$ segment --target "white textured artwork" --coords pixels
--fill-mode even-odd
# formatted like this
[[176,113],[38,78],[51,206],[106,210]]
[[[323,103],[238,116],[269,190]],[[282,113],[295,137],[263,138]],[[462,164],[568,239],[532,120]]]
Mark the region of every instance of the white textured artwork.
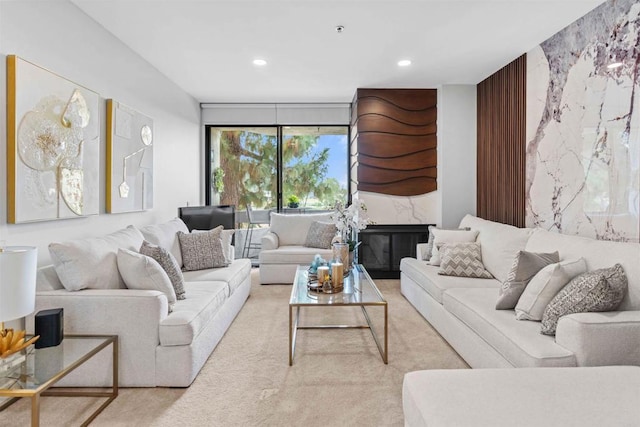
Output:
[[99,132],[99,94],[13,55],[8,55],[7,60],[8,92],[8,155],[7,159],[8,177],[8,222],[15,223],[77,217],[98,214],[99,208],[99,167],[100,155]]
[[640,3],[627,1],[609,1],[547,40],[527,54],[527,145],[526,222],[529,227],[537,226],[562,233],[582,235],[604,240],[638,241],[640,236],[640,86],[638,61],[640,37]]
[[153,120],[146,116],[122,104],[112,100],[107,100],[107,195],[106,199],[107,212],[116,213],[141,211],[153,208]]

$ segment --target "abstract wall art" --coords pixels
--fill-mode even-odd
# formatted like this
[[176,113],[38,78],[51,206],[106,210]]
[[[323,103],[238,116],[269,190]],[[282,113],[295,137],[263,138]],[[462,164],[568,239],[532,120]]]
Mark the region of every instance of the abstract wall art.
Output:
[[638,61],[640,40],[640,3],[633,0],[609,0],[527,54],[527,166],[525,196],[527,226],[537,226],[562,233],[582,235],[604,240],[638,241],[640,236],[640,70]]
[[113,100],[107,100],[107,172],[106,205],[108,213],[117,213],[141,211],[151,209],[153,204],[153,120],[129,107]]
[[99,214],[99,178],[100,146],[99,94],[14,55],[7,55],[7,218],[9,223],[17,223],[78,217]]

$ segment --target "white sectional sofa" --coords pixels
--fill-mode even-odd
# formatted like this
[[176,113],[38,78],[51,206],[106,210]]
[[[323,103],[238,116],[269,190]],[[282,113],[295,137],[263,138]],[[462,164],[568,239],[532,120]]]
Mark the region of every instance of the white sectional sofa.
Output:
[[331,223],[331,213],[315,214],[285,214],[271,213],[269,232],[261,238],[261,250],[259,255],[260,269],[260,284],[292,284],[298,265],[310,264],[317,253],[327,260],[332,258],[332,250],[304,246],[309,229],[314,221]]
[[[425,245],[418,245],[417,258],[404,258],[401,262],[401,291],[409,301],[473,368],[488,368],[476,370],[434,370],[410,372],[405,375],[403,386],[404,426],[542,426],[600,426],[605,425],[628,426],[637,425],[640,414],[640,315],[640,244],[603,241],[554,233],[539,229],[520,229],[467,215],[459,225],[477,231],[484,267],[496,278],[482,279],[437,275],[439,268],[422,261]],[[517,320],[514,310],[495,310],[501,284],[505,279],[519,250],[541,253],[559,252],[560,261],[584,258],[588,271],[622,264],[628,281],[628,290],[617,312],[568,314],[559,319],[555,337],[541,334],[541,322]],[[493,369],[515,367],[522,369]]]
[[[128,289],[122,287],[105,289],[99,284],[98,288],[69,291],[64,287],[53,265],[39,268],[37,279],[36,312],[50,308],[64,308],[64,334],[102,334],[119,335],[119,384],[124,387],[152,387],[156,386],[185,387],[190,385],[248,298],[251,286],[250,277],[251,265],[249,259],[235,259],[226,267],[184,272],[186,299],[176,301],[170,314],[167,296],[160,291]],[[81,246],[88,249],[95,248],[96,256],[89,249],[83,256],[101,257],[100,264],[104,266],[96,275],[112,274],[116,256],[113,249],[120,247],[138,251],[143,239],[167,249],[181,263],[180,247],[177,232],[189,233],[187,227],[178,218],[163,224],[144,227],[139,231],[131,228],[101,238],[84,239]],[[103,352],[59,382],[60,386],[106,386],[110,384],[110,352]],[[27,329],[33,331],[33,315],[27,319]]]
[[[473,368],[538,367],[563,367],[609,365],[640,365],[640,244],[602,241],[550,232],[540,229],[520,229],[467,215],[460,223],[461,228],[466,227],[479,231],[477,241],[481,243],[482,260],[485,267],[496,279],[465,278],[437,275],[438,267],[430,266],[420,259],[404,258],[401,262],[401,291],[407,299]],[[617,263],[623,265],[628,281],[628,291],[617,312],[602,313],[581,313],[564,316],[559,320],[555,337],[541,334],[540,322],[517,320],[513,310],[496,310],[495,306],[501,285],[518,250],[533,252],[559,252],[560,261],[584,257],[588,270],[610,267]],[[419,245],[417,258],[421,258],[420,252],[425,246]]]

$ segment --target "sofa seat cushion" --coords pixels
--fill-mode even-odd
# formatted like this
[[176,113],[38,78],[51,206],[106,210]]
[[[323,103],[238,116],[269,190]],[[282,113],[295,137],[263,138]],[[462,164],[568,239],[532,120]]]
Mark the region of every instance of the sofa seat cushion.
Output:
[[219,281],[226,282],[229,287],[229,293],[233,294],[234,292],[250,274],[251,268],[251,263],[250,259],[236,259],[228,267],[190,271],[186,271],[183,273],[186,281],[190,282],[209,281]]
[[433,298],[442,305],[443,293],[449,289],[460,288],[499,288],[502,284],[494,279],[485,279],[438,275],[439,267],[426,264],[426,262],[412,258],[402,258],[401,263],[400,270],[420,286]]
[[275,264],[300,264],[298,265],[310,264],[313,260],[315,255],[319,254],[326,260],[330,260],[333,256],[331,249],[325,249],[311,248],[299,245],[293,245],[291,246],[281,246],[277,249],[269,250],[262,250],[259,255],[260,263]]
[[450,289],[445,292],[442,299],[444,308],[468,326],[512,364],[519,367],[539,367],[576,366],[576,360],[573,353],[557,344],[553,338],[540,334],[541,326],[539,322],[523,321],[516,320],[514,310],[495,310],[495,303],[500,289],[468,289]]
[[222,281],[202,281],[185,283],[187,298],[176,302],[173,312],[161,321],[159,328],[160,346],[167,346],[190,345],[203,329],[207,327],[229,296],[229,288],[227,283]]

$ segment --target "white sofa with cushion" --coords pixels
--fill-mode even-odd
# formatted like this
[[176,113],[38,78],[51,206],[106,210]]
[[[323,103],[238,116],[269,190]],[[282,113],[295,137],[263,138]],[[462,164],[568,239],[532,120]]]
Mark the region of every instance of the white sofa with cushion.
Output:
[[[225,267],[183,272],[185,299],[176,301],[171,308],[167,294],[157,290],[128,289],[118,269],[118,249],[127,249],[134,257],[144,240],[166,249],[182,265],[182,258],[177,232],[189,233],[182,220],[175,219],[166,223],[144,227],[139,230],[132,227],[101,237],[49,245],[55,265],[39,268],[37,279],[36,311],[52,308],[64,308],[64,334],[119,335],[119,384],[125,387],[149,387],[160,386],[185,387],[190,385],[244,304],[250,293],[250,275],[251,265],[249,259],[236,259]],[[111,381],[111,352],[103,351],[60,382],[60,386],[108,386]],[[33,316],[27,318],[27,329],[33,331]],[[231,256],[232,248],[226,247],[227,256]],[[143,275],[145,270],[141,267],[139,275]]]
[[[401,291],[406,298],[473,368],[534,367],[562,367],[608,365],[640,365],[640,244],[602,241],[577,236],[564,235],[540,229],[521,229],[467,215],[459,225],[478,231],[477,241],[481,244],[482,263],[496,279],[483,279],[438,275],[438,268],[416,258],[404,258],[401,262]],[[555,337],[541,334],[541,322],[517,319],[513,310],[495,310],[501,284],[505,280],[515,256],[521,250],[538,253],[559,252],[560,261],[584,258],[588,271],[610,267],[619,262],[624,269],[628,283],[628,290],[616,312],[576,313],[560,317]],[[417,258],[421,258],[420,252],[425,246],[420,245]]]
[[[406,426],[518,426],[562,425],[591,426],[612,425],[627,426],[636,425],[640,416],[640,367],[618,365],[640,365],[640,244],[603,241],[554,233],[539,229],[521,229],[467,215],[459,227],[477,231],[483,265],[495,278],[485,279],[439,275],[439,268],[422,261],[426,244],[418,245],[417,258],[404,258],[401,262],[401,293],[472,367],[489,369],[416,371],[405,374],[403,388],[403,407]],[[588,271],[622,265],[627,279],[627,291],[616,311],[568,313],[558,319],[555,336],[543,335],[541,321],[517,320],[514,309],[496,309],[502,283],[506,280],[519,251],[549,255],[557,251],[561,265],[583,263]],[[536,275],[526,286],[535,289]],[[538,301],[546,301],[553,292]],[[515,308],[519,309],[523,293]],[[515,367],[522,369],[493,369]],[[555,270],[557,264],[549,264]]]
[[330,213],[316,214],[285,214],[271,213],[269,232],[262,237],[259,257],[260,267],[260,284],[292,284],[298,265],[310,264],[317,253],[327,260],[332,259],[332,251],[330,247],[322,248],[305,246],[310,228],[315,221],[325,224],[331,223]]

